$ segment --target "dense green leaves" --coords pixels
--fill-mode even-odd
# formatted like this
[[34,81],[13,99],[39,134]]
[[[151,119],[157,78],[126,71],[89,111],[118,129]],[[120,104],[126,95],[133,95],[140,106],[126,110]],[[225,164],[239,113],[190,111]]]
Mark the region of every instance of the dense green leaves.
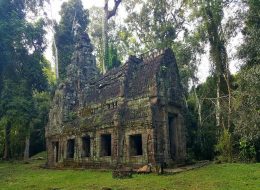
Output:
[[216,78],[212,77],[208,77],[206,82],[197,86],[192,88],[189,94],[188,100],[189,110],[195,121],[195,127],[188,129],[193,131],[194,139],[189,147],[192,148],[195,158],[200,159],[213,159],[215,155],[215,146],[217,142],[217,134],[220,129],[216,128],[215,111],[216,89],[215,82]]
[[260,63],[260,38],[259,40],[260,32],[260,1],[256,0],[248,0],[249,11],[246,13],[247,18],[245,23],[246,25],[243,31],[245,43],[240,47],[240,56],[247,64],[248,65],[256,65]]
[[243,59],[244,63],[242,67],[237,76],[237,85],[238,87],[234,94],[235,99],[233,107],[234,111],[234,121],[233,121],[235,125],[234,134],[238,137],[240,152],[239,154],[242,160],[248,161],[256,159],[259,161],[260,159],[260,122],[260,105],[260,65],[259,67],[260,60],[259,47],[260,23],[260,2],[256,0],[248,0],[247,3],[249,9],[246,15],[245,26],[243,30],[244,42],[240,48],[239,57]]
[[31,129],[31,139],[30,154],[33,155],[37,153],[45,150],[45,126],[47,125],[48,119],[48,115],[50,107],[51,98],[49,93],[48,92],[44,92],[38,93],[40,92],[35,92],[33,96],[33,100],[35,112],[34,112],[33,116],[30,121]]
[[[105,72],[103,71],[104,55],[104,41],[102,32],[103,28],[103,8],[93,7],[90,10],[90,22],[89,31],[92,42],[94,46],[94,54],[96,55],[97,65],[97,66],[101,72]],[[107,37],[108,35],[107,59],[106,57],[105,66],[106,70],[109,70],[113,68],[117,67],[121,65],[121,60],[123,59],[123,55],[127,52],[122,49],[125,47],[119,36],[120,30],[119,26],[116,26],[115,20],[111,18],[111,19],[108,20]]]
[[[34,99],[34,92],[46,90],[48,86],[47,79],[43,71],[46,66],[42,64],[43,56],[43,52],[45,48],[44,40],[45,29],[44,31],[45,23],[43,19],[36,20],[35,22],[29,22],[26,18],[26,13],[29,11],[36,11],[42,3],[42,1],[9,1],[3,0],[0,4],[0,61],[0,98],[0,133],[4,134],[4,138],[5,152],[3,156],[3,151],[0,152],[0,156],[5,158],[16,157],[20,157],[23,152],[25,139],[30,133],[32,122],[36,109]],[[0,150],[3,150],[2,140]]]
[[72,55],[74,48],[75,42],[74,35],[77,29],[77,32],[84,32],[87,28],[89,22],[88,17],[88,11],[84,9],[81,0],[70,0],[70,1],[63,3],[61,9],[60,13],[61,17],[61,21],[56,25],[55,30],[55,38],[58,51],[58,62],[59,74],[61,79],[64,79],[66,75],[66,68],[69,64],[71,60]]
[[234,123],[236,127],[234,131],[235,135],[239,137],[241,143],[245,143],[253,147],[257,150],[258,160],[260,155],[259,149],[260,151],[260,128],[259,130],[260,122],[260,68],[259,64],[251,67],[242,69],[238,75],[237,78],[238,89],[235,92],[234,113]]
[[[134,44],[139,50],[139,52],[145,52],[156,48],[160,48],[171,47],[177,36],[180,31],[184,30],[183,24],[184,22],[184,7],[179,3],[175,1],[169,0],[152,0],[150,1],[128,1],[124,2],[129,14],[126,20],[127,25],[125,29],[132,33],[131,37],[137,36],[138,37]],[[140,9],[140,11],[136,10]]]
[[108,58],[108,67],[107,65],[108,70],[112,69],[113,68],[119,67],[121,65],[121,61],[120,63],[118,53],[116,47],[112,46],[114,45],[112,43],[109,47],[108,56],[109,60]]
[[[152,0],[147,1],[135,0],[121,1],[128,14],[122,23],[117,22],[117,16],[109,20],[107,29],[108,45],[107,70],[118,66],[126,59],[129,54],[138,55],[154,49],[172,48],[174,50],[190,112],[187,122],[188,130],[188,150],[197,159],[212,159],[217,156],[226,162],[236,157],[246,161],[254,160],[255,156],[259,159],[260,151],[259,108],[260,70],[259,66],[260,6],[259,0],[247,0],[241,9],[248,9],[244,15],[244,11],[232,12],[234,20],[227,14],[233,4],[237,6],[239,2],[218,0],[196,1]],[[44,19],[39,19],[32,23],[26,20],[26,13],[31,12],[37,12],[42,8],[43,0],[14,1],[0,0],[0,137],[0,156],[4,156],[4,145],[8,145],[10,156],[19,157],[23,154],[25,137],[31,136],[32,147],[32,154],[44,149],[44,127],[47,123],[50,98],[49,92],[55,84],[55,78],[48,62],[42,55],[46,47],[44,35],[46,34],[44,28],[46,24]],[[97,57],[98,67],[102,66],[104,58],[104,40],[102,34],[103,8],[91,8],[90,13],[91,23],[89,19],[89,12],[83,8],[81,0],[71,0],[62,4],[61,13],[61,21],[55,25],[55,40],[58,50],[58,59],[59,73],[62,80],[66,78],[66,67],[70,63],[75,44],[75,33],[85,32],[89,27],[90,35],[94,44],[94,52]],[[244,64],[236,76],[231,76],[229,70],[231,53],[227,51],[232,35],[241,30],[244,37],[244,42],[239,49],[239,57]],[[206,61],[211,63],[211,76],[202,84],[198,84],[197,74],[198,66],[201,62],[200,56],[209,50],[209,57]]]

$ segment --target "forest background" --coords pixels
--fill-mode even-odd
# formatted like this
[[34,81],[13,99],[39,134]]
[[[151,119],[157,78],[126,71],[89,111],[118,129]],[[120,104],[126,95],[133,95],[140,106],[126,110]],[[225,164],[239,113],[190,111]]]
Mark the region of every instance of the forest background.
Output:
[[[50,14],[49,9],[52,3],[47,0],[30,0],[26,1],[14,0],[0,0],[0,153],[0,157],[5,160],[12,159],[27,159],[32,155],[45,150],[44,129],[48,121],[48,114],[55,89],[57,85],[66,79],[66,67],[69,63],[74,49],[74,35],[75,29],[85,31],[90,35],[98,68],[104,73],[123,64],[129,55],[140,55],[156,49],[171,48],[175,53],[182,83],[188,113],[186,117],[187,129],[187,140],[188,160],[217,160],[223,162],[232,162],[236,161],[253,162],[260,160],[260,68],[259,64],[260,56],[260,44],[259,40],[260,32],[260,2],[256,0],[162,0],[151,0],[147,1],[135,0],[104,0],[104,6],[85,9],[80,0],[70,0],[63,3],[59,12],[60,18],[59,23]],[[50,61],[45,57],[51,31],[53,35],[52,51],[54,59]],[[208,76],[204,81],[200,81],[198,75],[203,67],[209,66]],[[231,64],[238,70],[235,74],[230,72]],[[120,9],[127,13],[122,15]]]

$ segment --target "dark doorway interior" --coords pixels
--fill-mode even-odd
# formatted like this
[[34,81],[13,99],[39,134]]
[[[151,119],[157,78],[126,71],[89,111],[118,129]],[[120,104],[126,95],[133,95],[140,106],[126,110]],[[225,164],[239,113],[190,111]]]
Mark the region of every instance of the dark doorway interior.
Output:
[[105,135],[101,135],[101,156],[111,156],[111,134],[103,134]]
[[86,136],[82,138],[82,157],[90,157],[90,137],[88,136]]
[[67,158],[74,158],[75,146],[75,139],[69,139],[67,142]]
[[142,145],[142,136],[141,134],[137,134],[135,135],[130,135],[129,139],[130,143],[130,156],[136,156],[141,155],[143,154]]
[[175,123],[177,116],[178,115],[170,114],[169,112],[168,117],[169,133],[170,150],[171,158],[174,159],[176,154],[176,149],[175,136],[174,138],[175,134]]

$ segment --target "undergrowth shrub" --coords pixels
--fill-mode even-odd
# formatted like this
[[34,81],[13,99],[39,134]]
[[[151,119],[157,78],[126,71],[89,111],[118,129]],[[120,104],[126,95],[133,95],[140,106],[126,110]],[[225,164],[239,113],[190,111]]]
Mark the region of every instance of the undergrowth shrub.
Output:
[[219,138],[219,140],[216,146],[215,145],[215,149],[217,153],[217,159],[222,162],[232,162],[232,138],[231,134],[228,130],[224,129]]

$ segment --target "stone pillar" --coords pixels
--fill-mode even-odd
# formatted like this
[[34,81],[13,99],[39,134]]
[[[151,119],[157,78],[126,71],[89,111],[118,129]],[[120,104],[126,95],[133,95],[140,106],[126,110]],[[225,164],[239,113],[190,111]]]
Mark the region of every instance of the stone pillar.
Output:
[[51,167],[52,166],[54,166],[53,154],[53,150],[52,143],[50,138],[46,138],[46,143],[47,157],[47,165]]
[[120,145],[118,144],[119,142],[119,126],[114,126],[114,129],[111,134],[111,152],[112,164],[115,165],[117,164],[119,160],[118,161],[119,151]]
[[82,140],[81,136],[76,136],[75,139],[75,150],[76,156],[75,154],[75,159],[77,162],[81,161],[82,155]]
[[169,128],[168,117],[168,113],[166,107],[164,107],[163,111],[162,109],[163,115],[163,120],[164,142],[165,140],[164,145],[164,149],[165,147],[164,154],[164,161],[168,164],[170,164],[172,162],[170,150],[170,139]]
[[179,113],[177,118],[176,125],[176,156],[176,160],[179,161],[183,161],[185,159],[186,155],[186,143],[185,128],[184,119],[182,115],[180,114]]

